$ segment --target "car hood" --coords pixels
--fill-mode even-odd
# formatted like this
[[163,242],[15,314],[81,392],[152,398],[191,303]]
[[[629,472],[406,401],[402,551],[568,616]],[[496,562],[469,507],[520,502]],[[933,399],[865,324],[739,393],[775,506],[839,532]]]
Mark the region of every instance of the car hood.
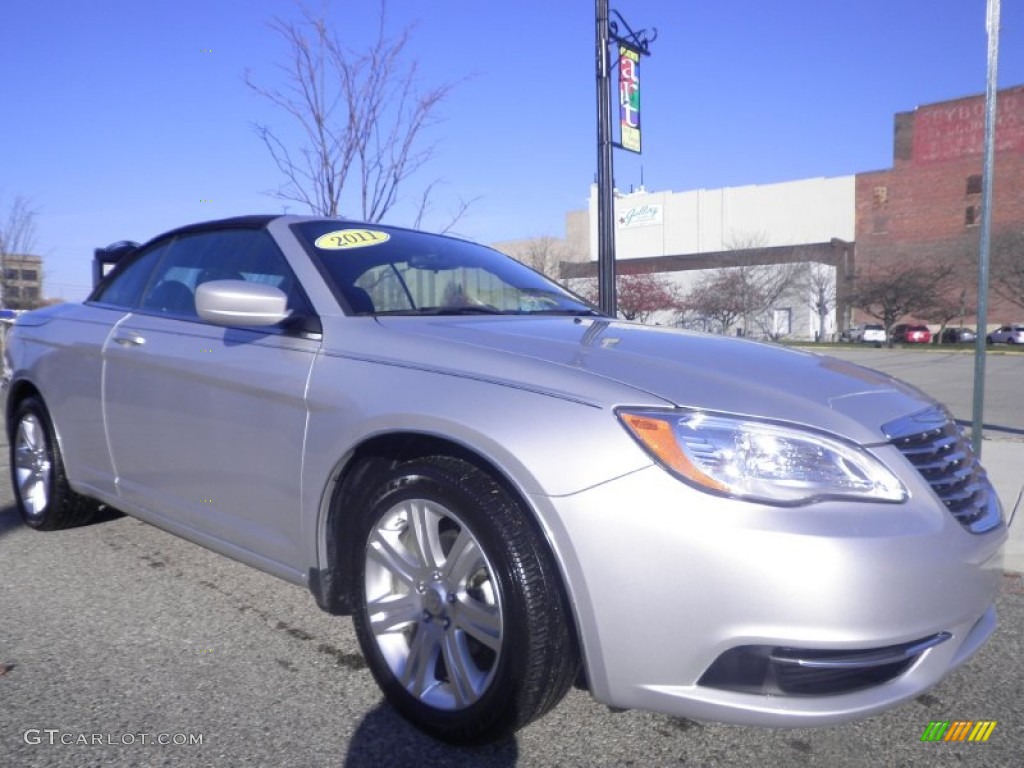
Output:
[[377,332],[360,335],[367,348],[359,356],[446,372],[577,397],[608,408],[624,405],[675,405],[792,422],[830,431],[864,444],[887,440],[881,425],[932,405],[933,401],[913,387],[881,373],[831,357],[760,342],[602,319],[555,317],[402,317],[378,317]]

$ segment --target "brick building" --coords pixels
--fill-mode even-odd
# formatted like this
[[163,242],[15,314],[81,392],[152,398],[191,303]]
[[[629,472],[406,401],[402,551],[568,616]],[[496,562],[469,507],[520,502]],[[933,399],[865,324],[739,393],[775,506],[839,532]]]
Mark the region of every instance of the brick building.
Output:
[[[962,287],[966,289],[967,319],[973,320],[980,235],[985,112],[983,94],[923,106],[895,115],[893,168],[856,174],[855,260],[858,274],[885,269],[891,265],[917,262],[934,264],[949,260],[963,266]],[[998,92],[993,189],[992,234],[993,251],[1005,242],[1004,238],[1024,232],[1024,85]],[[1018,321],[1024,310],[991,295],[989,323]]]

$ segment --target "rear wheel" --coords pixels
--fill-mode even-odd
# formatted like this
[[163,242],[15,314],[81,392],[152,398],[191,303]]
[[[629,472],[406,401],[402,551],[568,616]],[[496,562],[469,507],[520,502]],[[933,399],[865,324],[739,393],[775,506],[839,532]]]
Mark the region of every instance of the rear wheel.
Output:
[[11,480],[19,512],[27,525],[40,530],[54,530],[87,523],[92,519],[98,507],[96,503],[73,492],[66,479],[62,457],[49,414],[44,404],[36,397],[28,397],[20,403],[15,412],[10,443]]
[[359,539],[364,545],[357,555],[355,628],[369,665],[389,701],[410,721],[437,738],[458,743],[480,743],[499,739],[546,712],[560,700],[576,675],[578,663],[569,629],[566,604],[556,568],[548,548],[520,505],[491,477],[467,462],[447,457],[431,457],[402,464],[390,470],[361,514]]

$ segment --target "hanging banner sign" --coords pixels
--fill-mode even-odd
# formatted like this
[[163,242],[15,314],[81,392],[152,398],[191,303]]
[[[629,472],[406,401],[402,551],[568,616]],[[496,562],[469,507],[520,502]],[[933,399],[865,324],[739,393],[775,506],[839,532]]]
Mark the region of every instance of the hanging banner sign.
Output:
[[620,110],[620,143],[622,148],[637,153],[641,152],[639,67],[640,53],[624,45],[619,45],[619,88]]

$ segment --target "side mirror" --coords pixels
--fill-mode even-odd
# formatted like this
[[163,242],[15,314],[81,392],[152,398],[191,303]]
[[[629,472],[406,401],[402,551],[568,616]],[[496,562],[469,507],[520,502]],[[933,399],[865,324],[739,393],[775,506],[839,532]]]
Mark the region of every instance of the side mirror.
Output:
[[205,321],[226,326],[268,326],[277,324],[288,317],[290,313],[287,309],[287,297],[281,290],[273,286],[240,280],[214,280],[200,284],[195,291],[195,302],[198,315]]

